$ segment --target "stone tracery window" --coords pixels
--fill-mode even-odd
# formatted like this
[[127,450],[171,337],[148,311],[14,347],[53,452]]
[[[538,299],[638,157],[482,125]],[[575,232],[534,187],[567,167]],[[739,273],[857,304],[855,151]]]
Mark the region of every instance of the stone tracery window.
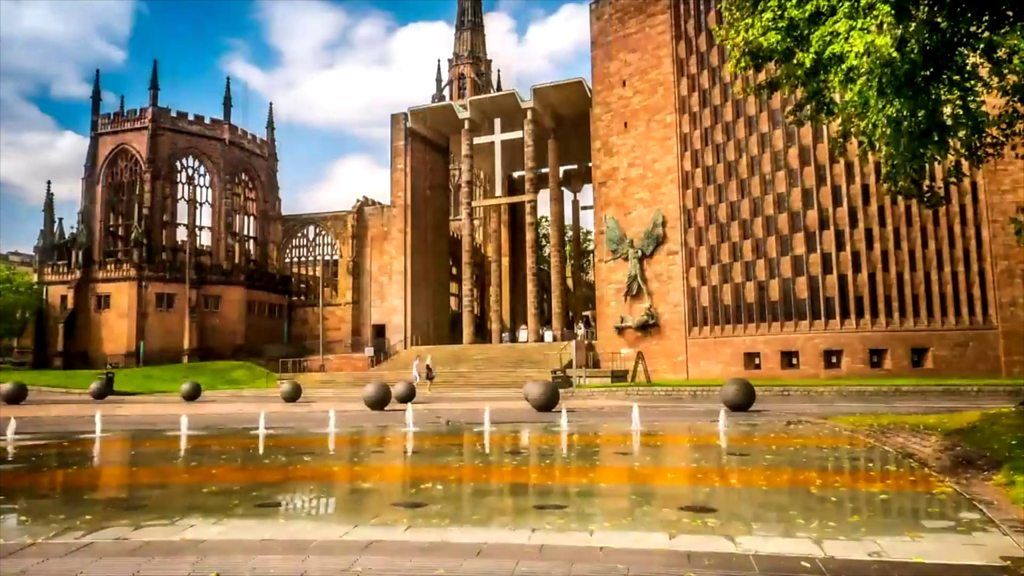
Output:
[[102,189],[105,203],[104,220],[103,253],[104,258],[128,258],[132,245],[131,238],[133,228],[137,221],[143,227],[141,208],[143,194],[142,187],[142,177],[143,167],[138,158],[127,149],[121,149],[110,159],[104,172]]
[[297,230],[287,241],[284,259],[285,264],[292,278],[292,299],[312,303],[318,302],[321,278],[323,282],[323,301],[335,301],[339,294],[338,276],[341,259],[338,245],[332,234],[321,225],[310,223]]
[[248,260],[256,259],[256,249],[258,237],[257,228],[257,208],[258,194],[255,180],[247,171],[242,171],[235,176],[230,186],[227,198],[226,221],[227,237],[227,261],[241,264]]
[[176,239],[181,244],[188,243],[191,231],[193,247],[208,251],[212,245],[212,218],[213,208],[212,179],[206,166],[194,156],[190,155],[180,159],[175,163],[176,179]]
[[458,78],[457,94],[459,99],[465,99],[467,95],[468,84],[467,83],[467,76],[465,72],[460,72]]

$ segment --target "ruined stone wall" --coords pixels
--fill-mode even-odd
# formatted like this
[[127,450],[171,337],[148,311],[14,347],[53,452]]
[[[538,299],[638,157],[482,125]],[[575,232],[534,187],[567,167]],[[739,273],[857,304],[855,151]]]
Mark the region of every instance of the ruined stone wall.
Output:
[[1012,218],[1024,219],[1024,159],[1012,157],[1012,151],[1004,158],[986,165],[982,170],[982,184],[981,191],[987,203],[988,229],[983,229],[982,239],[991,250],[992,272],[995,291],[995,309],[1000,338],[1000,353],[1002,357],[1002,372],[1004,376],[1020,378],[1024,373],[1024,249],[1014,234]]

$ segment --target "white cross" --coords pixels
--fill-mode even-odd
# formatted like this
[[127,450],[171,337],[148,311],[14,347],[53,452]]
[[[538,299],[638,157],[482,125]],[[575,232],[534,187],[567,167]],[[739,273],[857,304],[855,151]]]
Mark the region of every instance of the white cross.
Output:
[[501,133],[501,118],[497,117],[493,119],[494,131],[492,135],[479,136],[473,138],[473,144],[481,144],[494,143],[494,177],[495,185],[494,190],[496,198],[504,196],[505,181],[503,171],[503,156],[502,154],[503,142],[507,140],[523,139],[523,131],[519,130],[505,133]]

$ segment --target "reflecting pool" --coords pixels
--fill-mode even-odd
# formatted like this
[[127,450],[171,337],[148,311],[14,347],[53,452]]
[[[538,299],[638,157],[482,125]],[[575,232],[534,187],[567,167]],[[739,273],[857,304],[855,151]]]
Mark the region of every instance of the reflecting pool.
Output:
[[4,540],[50,537],[117,526],[159,525],[196,517],[212,522],[228,519],[280,520],[283,536],[289,519],[352,525],[462,526],[567,530],[655,531],[676,534],[762,535],[846,538],[989,531],[995,527],[971,502],[910,461],[844,433],[812,423],[737,423],[722,431],[713,423],[671,425],[632,434],[627,424],[595,426],[498,425],[487,431],[469,426],[424,427],[417,431],[401,431],[397,426],[340,429],[335,433],[216,431],[186,435],[150,432],[114,433],[95,438],[35,435],[21,438],[0,454],[0,527]]

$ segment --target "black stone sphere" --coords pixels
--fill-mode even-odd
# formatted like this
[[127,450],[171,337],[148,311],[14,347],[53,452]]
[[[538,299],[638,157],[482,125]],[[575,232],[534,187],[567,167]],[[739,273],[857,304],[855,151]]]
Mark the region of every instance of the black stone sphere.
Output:
[[279,392],[282,400],[287,403],[292,403],[296,402],[301,398],[303,391],[301,385],[294,380],[285,380],[280,383]]
[[198,382],[192,381],[187,381],[182,384],[180,391],[180,395],[183,400],[190,402],[198,400],[202,393],[202,387]]
[[9,405],[15,405],[20,404],[26,400],[28,396],[28,386],[22,382],[16,381],[12,381],[3,384],[0,388],[0,398],[5,403]]
[[729,378],[720,390],[720,397],[724,406],[733,412],[744,412],[750,409],[754,405],[756,398],[756,392],[754,387],[748,380],[740,378]]
[[417,392],[416,387],[412,382],[406,381],[400,381],[393,385],[392,394],[393,399],[398,403],[403,404],[411,403],[415,399]]
[[109,396],[111,391],[111,388],[106,381],[101,379],[102,380],[97,380],[91,383],[88,389],[89,395],[95,400],[103,400]]
[[548,381],[531,381],[526,383],[523,390],[524,397],[529,404],[538,412],[550,412],[559,404],[560,398],[560,391],[555,383]]
[[363,403],[371,410],[376,411],[381,411],[385,409],[391,401],[392,397],[392,392],[390,387],[386,384],[382,382],[376,382],[365,385],[362,394]]

